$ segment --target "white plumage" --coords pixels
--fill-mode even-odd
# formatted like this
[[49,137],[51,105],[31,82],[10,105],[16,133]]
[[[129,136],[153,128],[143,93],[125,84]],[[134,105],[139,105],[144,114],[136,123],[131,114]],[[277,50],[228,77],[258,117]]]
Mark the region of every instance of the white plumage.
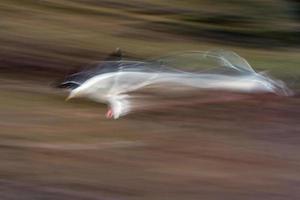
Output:
[[[146,87],[154,87],[158,90],[165,90],[184,87],[202,90],[218,90],[251,93],[263,92],[274,93],[281,95],[289,95],[290,91],[282,81],[277,81],[254,71],[245,59],[232,52],[220,51],[212,52],[190,52],[183,54],[177,54],[166,59],[158,59],[146,62],[128,61],[123,61],[125,60],[104,62],[100,67],[79,73],[65,81],[63,84],[68,84],[73,82],[77,83],[75,88],[71,89],[68,99],[78,97],[85,97],[95,101],[108,104],[110,108],[106,117],[112,117],[116,119],[130,112],[135,105],[131,100],[132,97],[130,93]],[[202,70],[199,72],[187,72],[171,68],[173,63],[186,66],[178,66],[184,68],[192,61],[190,58],[197,58],[192,64],[196,69],[203,69],[203,65],[207,65],[207,60],[211,60],[215,62],[216,67],[221,66],[221,68],[214,68],[214,70]],[[182,60],[182,55],[189,55],[187,61]],[[76,77],[80,79],[80,81],[76,82]],[[180,63],[175,60],[179,58]],[[175,91],[180,93],[180,90]]]

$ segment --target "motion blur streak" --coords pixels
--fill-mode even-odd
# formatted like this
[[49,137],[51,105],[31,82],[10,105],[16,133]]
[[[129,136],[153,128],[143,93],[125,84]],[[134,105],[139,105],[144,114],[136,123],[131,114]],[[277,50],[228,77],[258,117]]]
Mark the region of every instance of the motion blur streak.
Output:
[[[0,0],[0,200],[300,200],[300,195],[300,4],[300,0]],[[98,91],[86,94],[88,88]],[[107,118],[119,117],[117,121]],[[69,95],[70,101],[64,101]]]
[[[77,73],[67,78],[61,85],[72,86],[68,99],[76,97],[87,97],[95,101],[109,104],[110,108],[107,115],[116,119],[128,113],[134,109],[141,109],[149,107],[146,102],[147,98],[146,96],[128,94],[131,92],[152,88],[154,93],[170,93],[171,90],[178,97],[182,91],[186,95],[187,91],[192,89],[202,89],[216,91],[228,91],[250,93],[274,93],[280,95],[290,95],[291,92],[282,81],[276,81],[254,71],[246,60],[232,52],[220,51],[202,52],[190,52],[166,57],[149,62],[120,60],[113,62],[110,61],[102,63],[89,70]],[[183,55],[189,57],[185,64],[180,60],[184,68],[192,63],[200,69],[207,65],[212,64],[214,68],[192,73],[171,68],[170,67],[178,58],[183,60]],[[193,99],[184,99],[185,102],[193,101]],[[139,103],[133,100],[138,97]],[[196,93],[202,91],[192,91]],[[217,94],[215,98],[219,98]]]

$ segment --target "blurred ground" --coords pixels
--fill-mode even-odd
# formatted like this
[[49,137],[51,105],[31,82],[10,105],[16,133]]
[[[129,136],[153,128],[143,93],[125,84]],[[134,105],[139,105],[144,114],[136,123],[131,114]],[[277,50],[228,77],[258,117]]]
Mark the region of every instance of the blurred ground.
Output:
[[0,199],[110,199],[114,200],[127,199],[256,199],[300,199],[300,173],[300,108],[299,96],[284,98],[272,96],[258,96],[222,103],[200,104],[196,102],[188,106],[176,106],[167,110],[135,113],[119,120],[105,120],[106,106],[82,100],[64,102],[65,93],[52,87],[54,83],[66,74],[94,60],[103,58],[116,47],[121,47],[129,58],[143,58],[160,55],[170,51],[189,50],[206,50],[220,48],[234,50],[247,59],[256,70],[267,70],[272,75],[285,81],[298,95],[300,74],[299,41],[299,3],[295,1],[274,0],[252,1],[239,1],[219,0],[215,3],[208,1],[147,1],[104,1],[88,0],[84,1],[50,0],[1,0],[0,5],[0,163]]
[[300,103],[299,98],[280,98],[272,96],[240,100],[232,102],[205,104],[194,104],[187,107],[178,107],[165,111],[161,110],[134,114],[119,120],[106,120],[104,116],[106,108],[102,105],[79,101],[65,103],[63,94],[40,83],[7,80],[3,79],[1,83],[1,106],[0,157],[1,161],[0,172],[0,195],[2,199],[200,199],[298,199],[300,195],[299,190],[300,180],[299,133]]

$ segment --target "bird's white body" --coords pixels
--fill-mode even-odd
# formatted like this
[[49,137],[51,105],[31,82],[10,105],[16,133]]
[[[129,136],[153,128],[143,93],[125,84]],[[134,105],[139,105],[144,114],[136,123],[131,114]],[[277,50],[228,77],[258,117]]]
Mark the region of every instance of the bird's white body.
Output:
[[[255,72],[245,59],[232,52],[224,51],[214,51],[212,52],[189,52],[186,54],[179,54],[169,57],[148,62],[119,60],[120,61],[108,61],[104,62],[94,69],[77,73],[70,76],[68,80],[62,83],[64,85],[75,85],[76,87],[71,90],[68,98],[81,97],[85,97],[94,101],[108,104],[110,108],[108,113],[109,117],[118,118],[130,112],[135,106],[132,100],[133,98],[132,93],[141,89],[151,87],[155,88],[154,92],[169,91],[180,93],[183,90],[175,90],[179,88],[191,89],[217,91],[228,91],[248,93],[256,93],[261,92],[274,93],[280,95],[287,95],[291,94],[289,90],[282,81],[274,80],[268,77],[264,74]],[[197,72],[188,72],[171,68],[172,64],[177,64],[182,68],[186,68],[188,64],[195,65],[197,69],[208,65],[209,61],[213,61],[213,70],[209,70]]]
[[260,74],[254,73],[250,75],[240,76],[233,76],[214,74],[204,74],[182,73],[172,73],[162,72],[158,73],[121,71],[122,72],[114,72],[97,75],[89,79],[77,88],[71,91],[70,98],[75,97],[86,97],[95,101],[108,104],[112,110],[112,114],[114,118],[118,118],[123,115],[127,114],[131,110],[130,97],[129,93],[145,87],[155,86],[157,88],[166,88],[171,85],[174,86],[180,86],[211,90],[218,90],[242,92],[248,93],[261,92],[265,92],[276,93],[276,86]]

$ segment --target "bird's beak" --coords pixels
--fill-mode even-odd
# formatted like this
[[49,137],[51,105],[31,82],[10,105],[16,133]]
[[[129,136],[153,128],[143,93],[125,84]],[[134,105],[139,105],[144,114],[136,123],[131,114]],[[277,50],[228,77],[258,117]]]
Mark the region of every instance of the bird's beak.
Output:
[[64,100],[67,101],[69,100],[75,96],[74,93],[71,92],[67,98]]

